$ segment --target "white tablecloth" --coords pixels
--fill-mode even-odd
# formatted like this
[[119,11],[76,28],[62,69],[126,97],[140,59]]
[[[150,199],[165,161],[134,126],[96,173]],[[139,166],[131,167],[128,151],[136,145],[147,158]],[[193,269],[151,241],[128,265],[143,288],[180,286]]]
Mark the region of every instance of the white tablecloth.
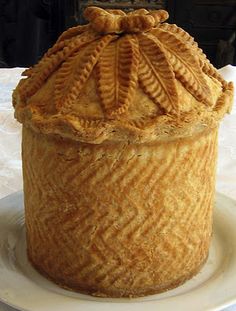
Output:
[[[21,125],[14,120],[13,113],[13,109],[11,103],[11,94],[18,81],[19,81],[22,68],[15,68],[11,69],[0,69],[0,198],[1,198],[11,193],[22,189],[21,153],[20,155],[21,143]],[[231,115],[227,115],[221,124],[219,138],[219,153],[217,179],[217,190],[235,199],[236,199],[236,99]],[[226,66],[220,70],[220,71],[226,80],[234,81],[235,87],[236,89],[236,67],[230,66]],[[0,303],[0,311],[12,311],[14,309]],[[236,311],[236,305],[224,310],[227,311]],[[199,311],[205,311],[200,308]]]

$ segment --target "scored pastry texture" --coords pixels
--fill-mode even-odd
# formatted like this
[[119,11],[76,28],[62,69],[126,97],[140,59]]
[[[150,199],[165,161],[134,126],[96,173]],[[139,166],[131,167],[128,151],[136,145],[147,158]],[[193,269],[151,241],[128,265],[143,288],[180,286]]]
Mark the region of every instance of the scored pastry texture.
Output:
[[187,90],[198,100],[203,102],[208,105],[212,105],[211,94],[210,90],[205,80],[202,76],[202,73],[199,69],[199,64],[197,60],[193,54],[189,53],[188,48],[182,41],[172,34],[157,28],[152,31],[152,34],[163,44],[165,44],[167,57],[172,67],[173,71],[175,75],[184,85]]
[[101,99],[102,106],[106,115],[111,117],[124,112],[132,101],[133,95],[136,87],[138,75],[138,60],[139,55],[138,44],[136,38],[127,35],[119,40],[118,42],[113,42],[108,46],[106,47],[97,64],[98,78],[98,88]]
[[52,139],[24,127],[23,136],[23,158],[26,205],[26,224],[29,257],[34,266],[47,276],[62,286],[98,296],[110,296],[115,297],[128,296],[133,297],[164,291],[180,284],[198,272],[207,257],[212,230],[212,214],[215,173],[215,164],[217,148],[217,129],[188,140],[168,142],[168,149],[165,143],[159,143],[151,146],[143,144],[133,146],[126,143],[111,145],[98,145],[78,144],[74,146],[73,142]]
[[223,86],[227,85],[226,81],[223,78],[210,62],[207,58],[205,54],[203,53],[202,49],[199,48],[197,42],[195,42],[193,37],[192,37],[185,31],[181,28],[174,24],[173,24],[164,23],[159,26],[160,28],[165,30],[174,34],[181,40],[186,44],[190,46],[190,48],[193,48],[193,53],[195,54],[196,53],[199,58],[200,67],[202,68],[203,72],[215,78],[221,82]]
[[77,57],[72,55],[69,60],[62,65],[58,72],[58,76],[55,82],[55,98],[56,106],[60,111],[60,107],[63,110],[69,108],[71,103],[75,101],[81,90],[81,89],[88,78],[96,63],[99,57],[106,46],[113,38],[110,34],[102,38],[96,42],[90,44],[86,47],[82,56]]
[[[27,78],[22,80],[14,93],[16,112],[17,119],[44,133],[57,133],[63,136],[66,128],[67,135],[74,139],[92,143],[101,142],[105,140],[116,140],[127,139],[139,141],[151,140],[161,137],[163,133],[170,134],[168,128],[172,128],[171,136],[180,136],[182,127],[189,126],[189,118],[193,127],[205,127],[209,120],[216,125],[219,120],[218,114],[214,111],[215,102],[214,93],[220,95],[231,88],[210,63],[193,38],[183,30],[175,25],[163,23],[168,16],[167,12],[161,10],[150,13],[143,9],[126,14],[118,10],[105,11],[101,9],[90,7],[85,11],[85,15],[90,22],[88,25],[74,27],[64,32],[55,44],[45,55],[39,63],[23,73]],[[86,111],[78,113],[77,106],[82,104],[81,99],[91,80],[96,80],[96,97],[84,105],[90,107],[92,103],[96,103],[97,109],[103,112],[93,117],[86,115]],[[47,89],[51,99],[45,106],[54,106],[54,114],[46,113],[46,109],[41,111],[38,98],[44,84],[48,85],[51,80],[55,81]],[[232,93],[224,105],[226,113],[230,108]],[[138,93],[143,93],[141,103],[138,102]],[[180,123],[171,125],[178,115]],[[166,128],[164,132],[160,130],[164,123]],[[122,130],[122,134],[118,138],[116,133]],[[143,103],[149,101],[148,109]],[[185,130],[187,136],[191,131]],[[133,112],[140,110],[138,115]],[[97,24],[102,25],[100,30]],[[207,106],[204,110],[202,105]]]
[[163,50],[161,45],[156,44],[154,40],[145,35],[139,35],[140,48],[141,60],[140,64],[139,81],[145,93],[149,95],[156,104],[160,104],[167,112],[178,111],[178,96],[175,83],[174,74],[171,69],[169,62],[164,55]]
[[31,79],[27,80],[21,91],[21,95],[25,98],[32,96],[42,85],[55,70],[66,60],[74,53],[80,49],[85,45],[91,43],[97,36],[94,34],[87,33],[86,35],[76,38],[70,42],[66,40],[62,42],[56,43],[54,47],[51,48],[42,59],[35,67],[31,69],[30,74],[28,68],[22,75],[29,75]]
[[22,79],[13,93],[14,116],[23,124],[22,153],[26,232],[28,257],[35,268],[47,277],[63,287],[97,296],[112,297],[134,297],[157,293],[176,287],[192,277],[199,271],[207,259],[212,232],[212,213],[214,201],[217,148],[217,137],[219,122],[231,109],[233,94],[233,84],[225,81],[207,59],[205,55],[191,36],[178,26],[165,23],[169,13],[161,10],[151,12],[142,9],[127,13],[120,10],[106,10],[89,6],[84,12],[89,24],[75,27],[65,31],[37,64],[23,73],[26,78]]

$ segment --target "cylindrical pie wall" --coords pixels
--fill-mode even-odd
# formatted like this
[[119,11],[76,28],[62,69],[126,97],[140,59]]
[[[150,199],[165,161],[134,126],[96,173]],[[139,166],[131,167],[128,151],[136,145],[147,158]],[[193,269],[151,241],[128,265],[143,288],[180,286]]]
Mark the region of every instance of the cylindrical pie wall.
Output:
[[127,297],[140,296],[160,292],[179,285],[197,273],[207,259],[212,230],[212,212],[215,188],[215,175],[217,151],[217,128],[207,130],[190,138],[182,138],[149,144],[134,144],[126,142],[99,145],[80,143],[54,136],[43,135],[23,126],[22,150],[28,255],[31,262],[40,272],[64,287],[98,296]]

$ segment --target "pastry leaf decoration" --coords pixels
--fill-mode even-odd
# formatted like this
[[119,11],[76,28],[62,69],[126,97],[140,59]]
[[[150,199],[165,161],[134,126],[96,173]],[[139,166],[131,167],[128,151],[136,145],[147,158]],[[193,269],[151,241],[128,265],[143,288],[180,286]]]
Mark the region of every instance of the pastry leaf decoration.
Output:
[[174,75],[171,66],[166,57],[163,47],[152,39],[145,35],[141,34],[138,36],[140,47],[140,52],[139,77],[139,82],[141,86],[144,91],[155,103],[163,108],[168,112],[175,111],[176,113],[179,109],[178,104],[178,96],[175,83]]
[[203,62],[203,64],[202,69],[204,73],[212,77],[213,77],[219,81],[220,81],[224,89],[225,88],[227,87],[227,83],[220,74],[210,62],[206,57],[204,64]]
[[[104,10],[100,8],[89,7],[85,11],[85,16],[90,24],[74,27],[64,32],[59,38],[53,47],[49,49],[40,62],[33,67],[26,70],[23,75],[28,76],[17,89],[22,100],[27,104],[27,99],[36,93],[51,76],[55,74],[53,89],[54,98],[52,98],[58,113],[70,115],[77,115],[73,111],[74,104],[80,105],[78,97],[94,69],[97,86],[96,90],[99,96],[105,119],[119,119],[126,115],[132,105],[142,105],[142,102],[138,103],[134,102],[136,92],[139,87],[158,107],[154,114],[179,114],[181,110],[181,100],[178,95],[177,80],[199,101],[207,105],[212,105],[211,92],[205,80],[205,74],[218,79],[226,88],[226,83],[207,59],[205,55],[191,36],[182,29],[174,25],[163,23],[168,17],[168,12],[161,10],[148,12],[145,8],[126,13],[120,10]],[[92,117],[88,118],[86,123],[86,116],[83,116],[85,124],[92,122]]]
[[205,80],[198,62],[187,45],[186,45],[174,35],[169,32],[157,28],[151,31],[155,38],[165,46],[165,51],[168,59],[172,67],[176,77],[178,79],[182,82],[185,88],[198,100],[203,102],[208,105],[212,105],[210,90]]
[[159,27],[159,28],[168,32],[170,32],[174,34],[181,40],[186,44],[191,45],[189,46],[194,47],[198,48],[198,46],[197,42],[195,42],[193,37],[191,36],[185,31],[181,28],[174,24],[162,23]]
[[73,37],[85,32],[89,30],[89,25],[80,25],[78,26],[72,27],[62,33],[59,37],[57,41],[57,43],[61,42],[65,40],[70,39]]
[[24,99],[31,96],[38,91],[48,77],[72,54],[80,49],[84,46],[95,40],[98,36],[94,33],[87,33],[77,37],[73,38],[67,45],[64,41],[57,43],[45,55],[36,66],[27,70],[23,72],[23,75],[27,75],[29,77],[22,86],[20,90],[21,97]]
[[[88,40],[91,40],[98,38],[98,35],[93,32],[90,31],[87,25],[83,26],[81,26],[73,27],[66,31],[62,33],[62,34],[58,39],[54,46],[49,49],[44,56],[49,57],[59,51],[65,47],[70,43],[71,39],[81,41],[81,39],[84,40],[84,37],[88,37]],[[80,43],[79,45],[78,43],[79,48],[81,47]],[[82,35],[79,37],[80,33]],[[89,44],[90,41],[88,41]],[[86,30],[86,34],[85,32]]]
[[100,56],[105,47],[115,38],[111,35],[106,35],[100,39],[90,44],[82,51],[84,53],[81,55],[76,53],[65,62],[61,67],[58,72],[56,77],[55,88],[55,100],[57,109],[60,110],[67,111],[76,99],[92,71]]
[[139,53],[137,41],[134,37],[127,35],[112,43],[105,48],[97,64],[98,80],[98,89],[103,108],[107,116],[112,117],[118,114],[120,114],[127,110],[132,100],[134,92],[136,88],[138,63],[139,59]]
[[223,78],[210,62],[207,58],[208,57],[204,54],[202,49],[198,47],[198,43],[194,41],[194,38],[181,28],[174,24],[163,23],[158,27],[177,36],[177,38],[181,40],[182,42],[195,50],[194,53],[196,55],[200,65],[204,73],[215,78],[222,83],[223,86],[226,86],[227,84]]

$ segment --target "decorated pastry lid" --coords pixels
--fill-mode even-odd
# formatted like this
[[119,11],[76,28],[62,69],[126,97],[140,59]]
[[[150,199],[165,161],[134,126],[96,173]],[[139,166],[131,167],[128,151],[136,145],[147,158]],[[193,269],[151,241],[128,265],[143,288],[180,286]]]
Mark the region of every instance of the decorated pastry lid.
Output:
[[136,143],[141,143],[190,136],[205,129],[217,126],[224,114],[230,111],[233,94],[233,85],[225,81],[207,59],[192,37],[182,29],[173,24],[164,23],[169,14],[164,10],[150,11],[142,9],[131,12],[127,14],[120,10],[105,10],[95,7],[88,7],[84,12],[85,18],[90,22],[86,25],[70,28],[61,35],[53,47],[49,49],[38,64],[24,71],[25,78],[20,81],[13,94],[13,104],[15,108],[15,116],[20,122],[36,131],[46,134],[55,134],[75,140],[90,143],[100,143],[106,141],[111,141],[115,142],[124,140]]

